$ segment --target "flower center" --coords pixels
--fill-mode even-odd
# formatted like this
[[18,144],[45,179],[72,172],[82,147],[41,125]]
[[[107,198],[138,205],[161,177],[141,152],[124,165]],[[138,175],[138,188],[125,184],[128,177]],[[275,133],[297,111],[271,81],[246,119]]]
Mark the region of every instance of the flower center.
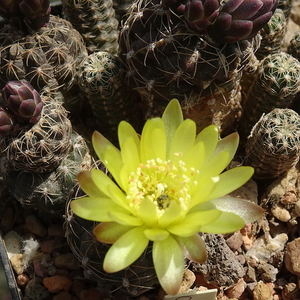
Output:
[[190,192],[191,184],[196,184],[196,182],[191,179],[197,173],[192,167],[189,171],[185,166],[185,163],[180,160],[175,163],[169,160],[167,162],[157,158],[149,160],[144,164],[140,164],[135,173],[131,172],[129,179],[129,187],[127,197],[129,205],[138,209],[142,200],[146,197],[150,199],[156,204],[158,215],[161,215],[165,209],[167,209],[172,201],[176,201],[182,208],[184,210],[188,209],[191,197]]

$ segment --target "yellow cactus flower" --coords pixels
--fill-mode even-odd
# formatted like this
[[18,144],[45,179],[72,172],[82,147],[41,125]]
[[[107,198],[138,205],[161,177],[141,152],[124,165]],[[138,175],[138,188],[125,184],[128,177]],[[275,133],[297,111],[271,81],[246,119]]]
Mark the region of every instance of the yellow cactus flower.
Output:
[[92,138],[93,146],[98,156],[113,177],[114,181],[100,170],[83,171],[78,176],[79,184],[88,197],[71,201],[71,207],[76,215],[89,220],[102,222],[94,228],[94,235],[100,242],[112,244],[104,258],[103,269],[107,272],[117,272],[127,267],[140,257],[148,244],[152,242],[153,262],[159,282],[168,294],[176,294],[181,284],[185,265],[184,256],[201,264],[207,259],[205,245],[198,232],[215,233],[227,233],[236,231],[248,223],[256,220],[263,214],[263,210],[258,206],[246,200],[225,196],[249,180],[253,173],[253,167],[241,166],[223,172],[234,156],[239,142],[238,134],[234,133],[220,140],[218,130],[215,125],[208,126],[197,135],[195,122],[189,119],[184,120],[179,102],[175,99],[170,101],[161,118],[152,118],[147,121],[140,137],[129,123],[123,121],[119,124],[118,133],[120,150],[113,145],[99,132],[95,132]]

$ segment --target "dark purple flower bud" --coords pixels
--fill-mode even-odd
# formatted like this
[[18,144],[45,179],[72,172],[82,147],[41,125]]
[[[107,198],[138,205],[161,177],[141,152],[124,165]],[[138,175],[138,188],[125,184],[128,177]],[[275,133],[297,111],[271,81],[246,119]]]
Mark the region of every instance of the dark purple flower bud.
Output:
[[26,121],[32,123],[36,123],[39,119],[42,111],[43,103],[41,99],[40,95],[29,83],[20,81],[9,81],[2,90],[2,94],[3,96],[1,104],[17,118],[20,122]]
[[16,123],[13,117],[5,108],[1,107],[0,108],[0,135],[1,137],[5,137],[14,132],[15,132],[16,124]]
[[50,0],[0,0],[0,16],[8,20],[12,25],[17,27],[23,30],[35,31],[44,26],[49,21],[51,9],[50,6]]
[[261,28],[266,24],[267,24],[275,10],[277,5],[277,0],[228,0],[220,9],[220,13],[215,22],[206,29],[210,37],[214,39],[214,41],[221,44],[226,43],[232,43],[251,38],[256,35]]
[[189,28],[196,31],[200,33],[206,33],[206,28],[214,22],[219,14],[219,0],[188,0],[186,4],[178,7],[176,12],[179,14],[183,14],[184,19],[186,23]]

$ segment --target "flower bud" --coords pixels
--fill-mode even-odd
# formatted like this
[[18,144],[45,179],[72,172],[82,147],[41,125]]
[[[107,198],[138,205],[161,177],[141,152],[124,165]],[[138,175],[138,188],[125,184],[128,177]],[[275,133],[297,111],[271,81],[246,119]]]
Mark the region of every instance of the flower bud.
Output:
[[0,135],[1,137],[5,137],[11,133],[15,131],[15,127],[16,123],[13,117],[7,110],[2,107],[0,107]]

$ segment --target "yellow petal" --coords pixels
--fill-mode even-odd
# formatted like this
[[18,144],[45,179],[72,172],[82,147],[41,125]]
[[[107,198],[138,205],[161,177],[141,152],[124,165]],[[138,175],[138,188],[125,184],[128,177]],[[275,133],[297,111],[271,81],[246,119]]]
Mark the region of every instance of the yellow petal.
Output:
[[158,228],[151,228],[149,229],[145,229],[144,233],[147,238],[152,241],[160,241],[164,240],[169,236],[169,232],[165,230]]
[[147,121],[142,131],[140,149],[140,154],[141,162],[144,163],[148,160],[159,158],[164,161],[166,157],[166,138],[164,124],[160,118],[154,118]]
[[181,208],[175,201],[171,201],[169,206],[158,220],[158,226],[161,228],[166,228],[175,222],[180,222],[184,216],[183,212]]
[[143,224],[142,220],[137,217],[133,215],[131,215],[126,212],[114,211],[110,211],[109,214],[112,220],[120,224],[122,224],[128,226],[140,226]]
[[180,124],[175,133],[171,142],[170,152],[168,157],[166,158],[169,159],[169,157],[172,161],[176,161],[180,159],[187,152],[191,149],[195,142],[196,132],[196,126],[195,122],[189,119],[187,119]]
[[123,225],[113,222],[105,222],[99,224],[94,228],[93,233],[97,240],[103,243],[106,243],[111,244],[115,242],[125,233],[133,228],[132,226],[126,226],[122,224]]
[[[139,149],[136,147],[136,143],[132,137],[129,138],[123,142],[121,149],[121,154],[123,163],[126,165],[128,172],[128,177],[131,172],[136,172],[137,169],[140,163]],[[122,185],[122,181],[121,179],[121,183]]]
[[182,250],[180,246],[176,240],[170,235],[167,238],[161,241],[154,241],[152,253],[153,257],[153,261],[157,276],[160,283],[165,292],[171,295],[174,295],[178,293],[183,278],[184,266],[185,265]]
[[87,195],[97,197],[103,196],[105,195],[97,186],[92,179],[91,172],[92,171],[81,171],[77,176],[77,178],[81,188]]
[[131,138],[133,139],[137,149],[141,148],[140,147],[140,140],[137,133],[131,125],[131,124],[125,121],[121,121],[118,127],[118,137],[121,149],[123,144],[127,139]]
[[151,201],[148,197],[144,197],[146,198],[142,199],[141,204],[138,210],[138,213],[141,220],[143,220],[144,224],[148,227],[150,227],[154,226],[157,222],[157,211],[156,206],[152,200]]

